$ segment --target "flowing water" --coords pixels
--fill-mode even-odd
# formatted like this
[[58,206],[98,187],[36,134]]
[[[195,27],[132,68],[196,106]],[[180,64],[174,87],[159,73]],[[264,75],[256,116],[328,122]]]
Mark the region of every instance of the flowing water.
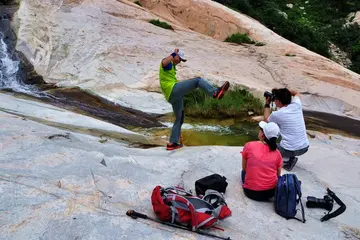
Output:
[[13,91],[31,95],[39,97],[46,95],[42,93],[34,86],[25,85],[22,81],[18,76],[19,66],[20,62],[18,60],[14,60],[9,52],[9,50],[4,40],[4,36],[0,31],[0,89],[10,89]]

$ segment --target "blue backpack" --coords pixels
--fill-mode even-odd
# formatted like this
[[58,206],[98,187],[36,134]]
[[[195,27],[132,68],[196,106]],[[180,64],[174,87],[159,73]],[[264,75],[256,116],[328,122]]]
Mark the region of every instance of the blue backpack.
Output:
[[[283,174],[285,175],[279,176],[278,181],[275,192],[275,209],[276,213],[283,217],[287,219],[296,219],[304,223],[305,223],[304,208],[301,199],[302,195],[301,190],[301,183],[295,174]],[[296,218],[297,211],[296,207],[299,201],[301,205],[302,217],[303,220]]]

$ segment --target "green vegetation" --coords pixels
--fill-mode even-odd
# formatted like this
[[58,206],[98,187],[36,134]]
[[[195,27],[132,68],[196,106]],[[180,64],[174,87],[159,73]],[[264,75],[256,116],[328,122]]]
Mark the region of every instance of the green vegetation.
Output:
[[184,100],[185,114],[188,116],[210,118],[218,118],[239,117],[243,117],[248,115],[248,111],[252,111],[256,114],[262,114],[263,106],[261,101],[246,90],[238,88],[232,90],[227,92],[221,100],[215,99],[208,95],[203,91],[199,89],[194,90],[185,96]]
[[[331,58],[329,46],[329,42],[333,43],[348,54],[352,62],[351,70],[360,73],[360,54],[357,47],[360,40],[360,26],[356,24],[349,25],[345,24],[347,16],[352,12],[360,11],[360,1],[356,0],[294,0],[290,1],[276,0],[215,0],[218,2],[240,11],[260,21],[269,28],[285,38],[321,55]],[[294,6],[291,8],[285,5],[290,3]]]
[[154,25],[165,29],[169,29],[173,30],[172,26],[167,23],[168,22],[163,22],[157,19],[158,20],[153,19],[148,22]]
[[235,33],[236,34],[232,34],[230,37],[226,38],[225,42],[230,42],[239,44],[243,43],[254,44],[255,42],[251,39],[249,38],[247,34]]
[[139,2],[141,1],[135,1],[134,3],[140,6],[141,6],[143,5]]
[[257,42],[256,41],[255,46],[264,46],[267,44],[263,42]]

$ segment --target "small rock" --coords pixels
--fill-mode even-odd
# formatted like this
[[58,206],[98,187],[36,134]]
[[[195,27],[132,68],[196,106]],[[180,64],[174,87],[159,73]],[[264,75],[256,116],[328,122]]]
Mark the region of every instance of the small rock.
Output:
[[305,4],[308,4],[309,2],[310,1],[305,1]]
[[292,9],[294,5],[290,3],[291,4],[286,4],[286,7],[290,8],[291,9]]
[[310,138],[314,139],[316,136],[314,133],[307,131],[307,134]]
[[298,7],[302,10],[306,9],[303,7],[302,7]]
[[263,120],[265,118],[262,116],[255,116],[251,117],[250,121],[257,122],[259,122]]
[[254,112],[252,111],[248,111],[248,116],[250,116],[254,115]]

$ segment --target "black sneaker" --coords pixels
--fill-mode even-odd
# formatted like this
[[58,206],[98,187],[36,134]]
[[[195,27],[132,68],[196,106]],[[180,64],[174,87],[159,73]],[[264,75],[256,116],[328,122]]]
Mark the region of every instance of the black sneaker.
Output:
[[182,145],[184,144],[172,143],[173,144],[168,143],[167,146],[167,148],[165,149],[169,150],[173,150],[178,149],[184,146]]
[[291,171],[294,167],[296,164],[298,160],[298,158],[296,157],[291,157],[288,162],[287,162],[283,164],[283,168],[287,171]]
[[221,87],[217,88],[217,89],[214,93],[213,97],[218,99],[219,100],[224,96],[225,92],[229,89],[230,85],[230,84],[227,80]]

